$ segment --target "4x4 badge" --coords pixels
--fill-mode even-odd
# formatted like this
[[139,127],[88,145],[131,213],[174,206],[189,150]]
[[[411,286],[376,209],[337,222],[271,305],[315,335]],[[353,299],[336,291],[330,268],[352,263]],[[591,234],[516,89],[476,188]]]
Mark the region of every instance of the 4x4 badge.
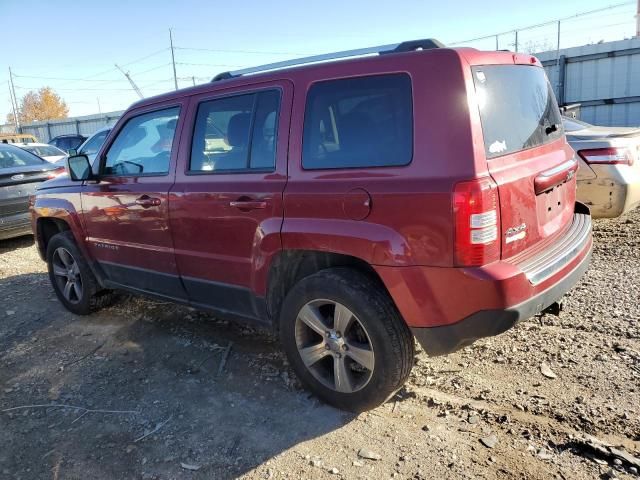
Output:
[[514,241],[520,240],[526,237],[526,230],[527,226],[525,222],[520,225],[507,229],[506,234],[505,243],[510,243]]

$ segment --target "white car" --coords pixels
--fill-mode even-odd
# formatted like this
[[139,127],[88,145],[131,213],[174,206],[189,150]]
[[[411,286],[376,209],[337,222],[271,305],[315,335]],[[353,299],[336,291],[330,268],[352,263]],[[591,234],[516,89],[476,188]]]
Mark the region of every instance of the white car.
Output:
[[47,161],[47,162],[54,163],[58,162],[64,159],[69,155],[57,147],[48,144],[40,143],[29,143],[27,144],[15,144],[15,146],[34,154]]
[[593,218],[606,218],[617,217],[640,205],[640,128],[632,127],[610,127],[596,126],[564,116],[563,121],[567,140],[579,157],[579,167],[577,175],[577,199],[589,206]]

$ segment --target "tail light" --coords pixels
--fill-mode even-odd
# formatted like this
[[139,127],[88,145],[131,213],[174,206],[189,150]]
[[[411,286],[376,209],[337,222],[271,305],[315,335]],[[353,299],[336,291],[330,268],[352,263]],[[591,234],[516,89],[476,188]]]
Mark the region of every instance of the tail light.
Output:
[[607,148],[587,149],[576,152],[589,164],[607,164],[612,165],[616,164],[629,165],[633,165],[634,161],[633,153],[627,147],[611,147]]
[[497,185],[489,178],[483,178],[475,180],[460,182],[454,187],[453,204],[455,227],[455,246],[454,251],[456,266],[477,266],[493,262],[499,259],[500,252],[499,229],[499,206]]

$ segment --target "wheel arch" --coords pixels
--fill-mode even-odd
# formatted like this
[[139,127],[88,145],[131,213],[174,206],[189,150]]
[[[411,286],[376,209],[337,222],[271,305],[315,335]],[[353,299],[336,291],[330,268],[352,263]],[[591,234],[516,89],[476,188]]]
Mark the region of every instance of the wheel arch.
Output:
[[46,259],[46,253],[49,242],[54,235],[62,232],[71,230],[70,225],[65,220],[54,217],[39,217],[36,222],[36,234],[38,251],[42,259]]
[[275,330],[278,326],[278,320],[283,301],[290,290],[302,279],[323,270],[336,267],[347,267],[359,271],[376,282],[388,295],[389,293],[375,269],[366,261],[354,256],[331,252],[311,250],[286,250],[278,253],[271,263],[268,273],[266,295],[267,310]]

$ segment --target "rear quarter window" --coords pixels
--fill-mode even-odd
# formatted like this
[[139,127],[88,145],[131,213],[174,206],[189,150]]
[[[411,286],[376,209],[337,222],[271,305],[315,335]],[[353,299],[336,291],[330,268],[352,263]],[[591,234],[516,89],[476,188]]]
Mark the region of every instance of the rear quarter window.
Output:
[[302,166],[306,169],[359,168],[408,165],[411,161],[413,146],[413,122],[411,80],[407,74],[391,74],[325,81],[314,84],[308,92],[304,125]]

